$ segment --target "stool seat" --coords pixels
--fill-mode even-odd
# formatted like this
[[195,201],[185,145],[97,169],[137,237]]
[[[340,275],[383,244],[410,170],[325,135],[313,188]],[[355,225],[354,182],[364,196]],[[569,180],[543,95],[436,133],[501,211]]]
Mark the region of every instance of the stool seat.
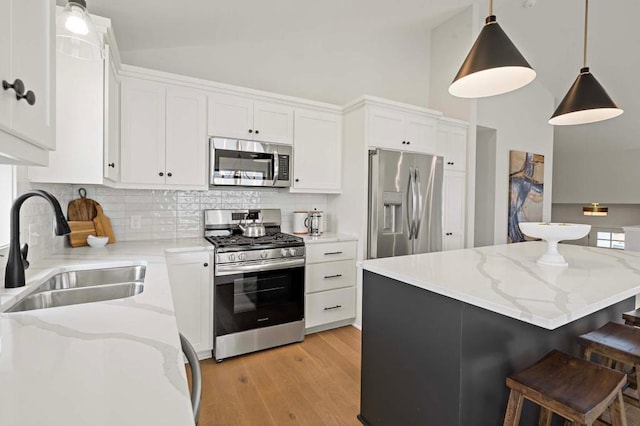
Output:
[[625,320],[625,324],[633,326],[640,327],[640,308],[635,310],[623,313],[623,319]]
[[507,379],[507,386],[512,389],[504,425],[516,425],[519,420],[523,397],[541,406],[542,412],[540,424],[549,424],[552,412],[579,424],[591,424],[617,399],[618,407],[615,424],[625,424],[621,390],[626,382],[626,375],[618,371],[554,350],[532,366],[511,375]]
[[600,354],[608,357],[612,357],[616,360],[630,364],[640,363],[640,330],[634,327],[610,322],[601,328],[586,334],[579,336],[578,341],[583,347],[587,347]]

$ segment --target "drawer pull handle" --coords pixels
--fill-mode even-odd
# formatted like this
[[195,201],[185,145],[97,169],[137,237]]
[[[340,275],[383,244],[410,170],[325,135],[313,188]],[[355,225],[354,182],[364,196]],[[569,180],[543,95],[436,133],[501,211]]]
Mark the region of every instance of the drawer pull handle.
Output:
[[342,274],[334,274],[336,275],[332,275],[324,276],[324,279],[329,279],[342,277]]
[[325,252],[324,255],[339,255],[344,253],[341,251],[337,251],[335,252]]
[[257,322],[261,322],[268,321],[269,319],[269,317],[264,317],[266,318],[261,318],[257,320]]
[[324,310],[325,311],[327,311],[341,308],[343,306],[341,305],[334,305],[336,306],[329,307],[325,307]]

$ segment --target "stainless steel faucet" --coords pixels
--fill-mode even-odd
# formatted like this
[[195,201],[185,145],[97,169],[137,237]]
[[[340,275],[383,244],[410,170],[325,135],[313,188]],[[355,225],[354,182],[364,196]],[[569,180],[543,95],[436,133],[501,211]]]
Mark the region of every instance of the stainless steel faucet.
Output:
[[5,273],[5,288],[13,288],[25,286],[25,270],[30,266],[27,260],[28,250],[28,245],[20,246],[20,209],[23,203],[29,198],[35,196],[39,196],[47,200],[54,210],[56,223],[55,230],[56,235],[65,235],[71,232],[58,201],[52,194],[42,190],[31,190],[22,194],[15,199],[11,208],[10,215],[10,245],[7,263]]

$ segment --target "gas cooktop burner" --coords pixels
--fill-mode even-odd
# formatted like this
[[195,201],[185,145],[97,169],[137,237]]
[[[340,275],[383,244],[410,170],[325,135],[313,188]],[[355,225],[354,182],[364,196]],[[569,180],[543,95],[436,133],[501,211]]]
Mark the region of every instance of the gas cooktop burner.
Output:
[[304,244],[302,238],[288,234],[279,232],[272,234],[266,235],[262,237],[253,238],[245,237],[241,235],[211,236],[205,237],[209,242],[215,245],[217,249],[227,248],[258,249],[273,247],[296,246]]

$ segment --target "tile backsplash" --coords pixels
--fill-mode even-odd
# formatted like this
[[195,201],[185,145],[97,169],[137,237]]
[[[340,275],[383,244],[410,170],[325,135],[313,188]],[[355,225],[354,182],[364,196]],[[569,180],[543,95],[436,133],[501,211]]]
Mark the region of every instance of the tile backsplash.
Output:
[[[282,228],[284,232],[291,232],[293,211],[318,209],[326,212],[327,196],[322,194],[292,194],[284,189],[226,189],[202,191],[116,189],[102,186],[90,185],[51,184],[31,183],[26,178],[24,168],[20,167],[18,171],[18,193],[37,188],[51,192],[59,201],[65,213],[69,202],[79,197],[78,189],[82,187],[87,190],[87,197],[99,202],[110,219],[117,241],[126,241],[199,237],[203,236],[203,210],[210,209],[262,208],[279,208],[282,212]],[[51,210],[46,201],[38,198],[30,198],[23,206],[21,216],[21,239],[23,243],[31,240],[29,259],[35,259],[56,251],[63,247],[67,243],[65,238],[56,237],[52,232],[53,226]]]

